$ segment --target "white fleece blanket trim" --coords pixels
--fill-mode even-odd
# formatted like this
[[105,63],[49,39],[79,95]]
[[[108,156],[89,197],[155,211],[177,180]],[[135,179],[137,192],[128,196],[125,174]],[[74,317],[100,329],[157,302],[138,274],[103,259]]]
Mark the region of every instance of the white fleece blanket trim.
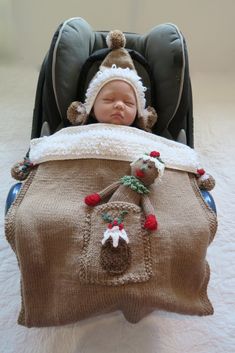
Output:
[[29,157],[32,163],[39,164],[44,162],[56,160],[79,159],[89,158],[128,161],[130,162],[138,158],[144,153],[149,153],[154,150],[159,151],[164,162],[167,168],[174,169],[196,173],[196,171],[200,166],[197,154],[194,150],[187,146],[182,144],[132,127],[109,124],[99,124],[74,127],[67,127],[48,137],[43,137],[31,140]]

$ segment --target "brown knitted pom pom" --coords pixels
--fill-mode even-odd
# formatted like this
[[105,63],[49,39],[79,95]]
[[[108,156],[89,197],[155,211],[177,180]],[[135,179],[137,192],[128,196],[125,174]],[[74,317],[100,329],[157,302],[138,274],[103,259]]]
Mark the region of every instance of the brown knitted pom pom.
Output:
[[83,104],[80,102],[76,101],[71,103],[67,111],[67,118],[71,123],[73,125],[82,125],[86,122],[87,116],[86,110],[84,104]]
[[22,170],[23,162],[18,162],[20,163],[16,163],[11,169],[11,176],[15,179],[21,181],[25,180],[28,176],[30,172],[30,169],[29,169],[25,171]]
[[119,30],[113,30],[115,31],[110,31],[107,36],[106,39],[107,46],[111,49],[115,49],[124,48],[126,44],[126,39],[124,33]]
[[129,245],[127,244],[125,240],[121,239],[119,239],[119,244],[117,248],[113,247],[112,239],[110,238],[109,238],[102,247],[101,251],[100,260],[102,268],[106,271],[111,275],[118,275],[122,274],[127,270],[130,265],[131,261],[131,253]]
[[141,129],[148,132],[152,132],[152,128],[155,124],[157,120],[157,114],[154,108],[149,106],[145,109],[146,113],[146,116],[144,117],[138,117],[137,120],[137,126]]
[[215,187],[215,180],[212,176],[208,174],[208,177],[204,179],[203,177],[199,177],[197,180],[197,183],[200,189],[210,191]]

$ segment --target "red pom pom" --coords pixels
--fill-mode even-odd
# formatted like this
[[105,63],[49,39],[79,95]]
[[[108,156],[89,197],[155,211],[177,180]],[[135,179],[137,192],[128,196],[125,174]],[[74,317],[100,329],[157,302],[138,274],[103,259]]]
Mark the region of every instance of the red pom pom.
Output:
[[117,226],[118,225],[118,221],[116,220],[113,221],[113,226]]
[[85,197],[84,202],[89,206],[93,206],[97,205],[101,200],[101,196],[100,198],[99,194],[95,193],[90,195],[89,195]]
[[199,174],[201,176],[205,174],[205,170],[201,168],[202,169],[197,169],[197,174]]
[[157,151],[153,151],[150,153],[150,157],[160,157],[160,153]]
[[153,230],[157,230],[158,224],[155,216],[151,214],[147,216],[146,219],[144,226],[144,228],[145,228],[152,231]]

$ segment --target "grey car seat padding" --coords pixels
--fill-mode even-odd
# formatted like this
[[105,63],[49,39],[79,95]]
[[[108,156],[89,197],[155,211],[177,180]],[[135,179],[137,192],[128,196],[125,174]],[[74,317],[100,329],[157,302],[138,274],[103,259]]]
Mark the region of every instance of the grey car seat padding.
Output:
[[[141,54],[148,64],[154,84],[154,91],[151,103],[148,96],[147,102],[155,107],[159,117],[153,132],[171,138],[176,139],[177,135],[185,126],[186,113],[188,108],[188,98],[182,103],[182,95],[184,90],[188,91],[189,88],[185,78],[187,59],[187,54],[184,39],[178,28],[172,24],[163,24],[155,27],[147,33],[143,35],[129,33],[125,33],[127,41],[126,48]],[[47,59],[47,64],[45,68],[45,74],[43,86],[43,98],[47,106],[43,108],[43,112],[42,122],[50,120],[53,112],[52,134],[58,128],[69,125],[66,118],[67,108],[72,101],[78,99],[79,83],[80,74],[84,64],[90,56],[98,50],[107,48],[106,39],[107,31],[94,31],[84,19],[80,18],[72,18],[63,23],[55,34],[52,43]],[[52,90],[54,101],[49,108],[49,98]],[[181,104],[182,113],[177,119],[176,114],[179,109]],[[171,124],[174,127],[175,133],[168,131]],[[190,132],[186,131],[187,139]],[[137,71],[141,69],[141,64],[139,69],[137,64]],[[188,126],[191,130],[193,126]],[[37,127],[33,126],[34,131]],[[178,127],[175,129],[174,124]]]

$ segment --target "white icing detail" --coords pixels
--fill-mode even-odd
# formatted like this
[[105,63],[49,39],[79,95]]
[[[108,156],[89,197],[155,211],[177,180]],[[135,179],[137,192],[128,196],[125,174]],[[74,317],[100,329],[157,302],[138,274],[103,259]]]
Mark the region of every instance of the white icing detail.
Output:
[[159,171],[159,177],[161,178],[163,175],[165,167],[165,165],[158,160],[158,159],[147,155],[143,155],[142,157],[144,161],[150,160],[150,161],[154,162],[154,163],[156,167]]
[[111,237],[113,241],[113,246],[115,249],[118,245],[120,237],[121,238],[125,240],[127,244],[129,243],[129,239],[125,230],[124,229],[120,230],[119,231],[119,226],[114,226],[110,229],[108,228],[104,233],[104,235],[102,241],[102,245],[104,245],[107,240]]
[[209,179],[210,176],[206,173],[202,175],[199,177],[200,182],[201,181],[207,181],[205,180]]

